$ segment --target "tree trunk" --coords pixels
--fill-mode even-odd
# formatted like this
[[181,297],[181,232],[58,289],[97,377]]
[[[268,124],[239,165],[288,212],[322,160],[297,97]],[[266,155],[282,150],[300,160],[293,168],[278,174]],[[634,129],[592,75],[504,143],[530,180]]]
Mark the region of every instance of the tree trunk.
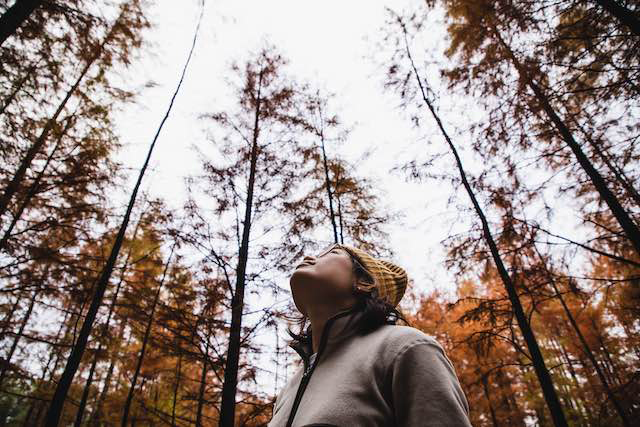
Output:
[[49,134],[56,124],[59,116],[72,96],[78,88],[92,66],[100,57],[106,44],[112,37],[116,26],[114,25],[101,44],[96,49],[94,53],[87,62],[74,83],[68,91],[51,118],[46,123],[40,134],[36,140],[30,147],[0,198],[0,218],[4,215],[12,198],[18,190],[20,185],[23,180],[35,157],[45,145]]
[[626,191],[629,197],[630,197],[634,200],[636,204],[640,205],[640,194],[635,188],[633,184],[624,173],[624,171],[618,168],[609,157],[588,134],[577,121],[573,121],[580,129],[585,138],[594,151],[611,172],[613,173],[616,179]]
[[[579,381],[571,359],[568,352],[564,346],[560,343],[560,349],[564,358],[573,381],[573,385],[574,389],[578,390],[579,399],[580,407],[588,419],[589,423],[591,423],[593,419],[593,414],[590,409],[591,405],[588,399],[585,395],[583,388]],[[557,335],[561,336],[559,329],[556,326],[555,330]]]
[[204,9],[202,9],[191,47],[178,84],[174,92],[167,110],[157,130],[149,149],[144,163],[130,198],[126,212],[108,259],[98,280],[93,299],[84,321],[77,341],[72,350],[51,402],[46,419],[46,427],[57,427],[64,403],[75,374],[82,358],[97,313],[102,303],[103,296],[109,281],[125,235],[131,213],[136,200],[137,194],[148,165],[160,132],[170,113],[185,76],[196,42]]
[[552,273],[548,268],[541,255],[536,249],[537,252],[548,280],[552,286],[555,293],[562,306],[565,313],[572,327],[576,333],[582,345],[582,348],[585,354],[591,362],[597,374],[608,397],[611,401],[619,415],[625,427],[631,427],[630,421],[620,403],[614,395],[604,374],[581,331],[570,310],[566,304],[556,284]]
[[[102,391],[101,391],[97,402],[90,418],[89,425],[95,427],[99,425],[102,407],[109,391],[110,386],[115,366],[116,359],[118,358],[117,352],[115,352],[110,361],[109,367],[106,374]],[[124,333],[127,319],[123,319],[120,325],[120,329],[118,335],[120,338]]]
[[42,178],[61,143],[62,139],[70,127],[73,121],[69,118],[53,149],[47,158],[46,162],[29,188],[17,211],[13,215],[11,222],[0,240],[0,252],[4,251],[12,232],[25,210],[29,205],[32,199],[36,194]]
[[177,364],[176,369],[176,379],[173,394],[172,410],[171,419],[171,426],[174,427],[176,426],[176,412],[178,396],[178,392],[181,379],[181,375],[182,353],[180,353]]
[[196,427],[202,427],[202,411],[204,403],[204,397],[206,386],[206,379],[208,360],[208,347],[209,349],[208,338],[205,347],[205,351],[201,373],[200,384],[198,398],[198,404],[197,408],[196,421],[195,423]]
[[235,398],[237,387],[237,379],[241,342],[241,329],[243,313],[245,277],[249,245],[249,237],[251,225],[251,216],[258,150],[258,142],[260,118],[262,71],[259,76],[251,155],[250,162],[250,171],[245,209],[242,238],[236,274],[237,283],[232,299],[232,315],[227,356],[225,363],[224,378],[220,411],[219,427],[234,427],[235,413]]
[[328,197],[329,211],[330,218],[333,230],[334,238],[334,243],[339,243],[338,239],[337,224],[336,226],[335,216],[333,208],[333,199],[331,189],[331,182],[329,176],[329,172],[327,162],[327,158],[325,148],[324,134],[321,134],[321,143],[323,159],[323,163],[325,175],[325,180]]
[[0,108],[0,115],[4,114],[5,111],[15,98],[22,89],[25,83],[31,78],[33,73],[36,69],[39,63],[39,62],[30,67],[25,74],[14,87],[11,93],[5,99]]
[[337,192],[339,181],[339,179],[336,179],[336,199],[338,210],[338,215],[340,231],[340,244],[344,244],[343,222],[341,206],[341,203],[338,191]]
[[12,306],[10,311],[2,322],[2,329],[0,332],[0,341],[4,340],[4,339],[11,324],[14,315],[23,297],[17,296]]
[[[51,351],[35,390],[32,394],[32,401],[23,421],[22,427],[29,427],[35,425],[39,425],[39,417],[43,403],[38,398],[42,388],[45,383],[45,379],[47,375],[47,372],[50,372],[50,376],[48,383],[52,382],[59,358],[59,354],[54,351]],[[65,315],[56,334],[55,339],[58,343],[66,324],[69,314],[70,313],[65,313]],[[31,423],[31,416],[37,408],[35,421]],[[56,362],[51,370],[49,371],[51,363],[57,354]]]
[[405,37],[406,52],[421,92],[424,101],[433,116],[453,155],[464,187],[482,224],[484,238],[490,250],[494,262],[507,293],[520,329],[527,345],[535,371],[541,386],[544,397],[553,419],[556,427],[568,427],[567,422],[550,374],[548,370],[534,334],[523,308],[514,283],[508,273],[491,232],[487,219],[467,179],[465,171],[456,148],[445,129],[438,115],[426,94],[424,86],[410,52],[405,25],[400,21]]
[[606,182],[583,151],[564,121],[560,118],[539,86],[534,82],[532,78],[503,39],[495,26],[492,29],[496,38],[504,48],[515,67],[521,76],[534,93],[540,105],[545,112],[550,121],[554,124],[562,138],[573,153],[576,159],[589,178],[602,199],[608,206],[629,240],[634,247],[638,255],[640,255],[640,230],[620,203],[616,197],[607,186]]
[[636,17],[632,11],[623,6],[619,4],[614,0],[595,0],[595,2],[612,15],[618,19],[621,23],[629,28],[633,32],[635,36],[640,36],[640,20]]
[[18,0],[9,8],[8,8],[0,18],[0,47],[6,39],[15,33],[22,24],[31,14],[35,10],[45,1],[42,0]]
[[10,363],[16,350],[21,337],[22,337],[25,328],[30,318],[39,290],[34,291],[28,308],[26,313],[23,318],[18,332],[14,338],[12,345],[0,371],[0,389],[2,389],[2,386],[7,373],[10,369]]
[[[99,355],[102,349],[103,341],[107,336],[111,319],[124,278],[129,265],[132,249],[130,249],[127,254],[120,279],[118,283],[110,304],[108,314],[102,330],[101,339],[98,348],[95,353],[87,380],[85,384],[81,400],[78,407],[74,427],[80,427],[81,425],[89,393],[93,380],[93,376],[98,360]],[[137,223],[132,236],[132,243],[135,242],[137,235],[144,213],[142,213]]]
[[172,247],[166,263],[164,269],[161,279],[156,291],[147,323],[141,349],[138,358],[134,375],[132,379],[124,409],[121,425],[122,427],[126,427],[127,422],[131,405],[135,391],[137,380],[142,366],[154,318],[156,308],[160,298],[160,294],[168,271],[173,253],[177,244],[177,240]]

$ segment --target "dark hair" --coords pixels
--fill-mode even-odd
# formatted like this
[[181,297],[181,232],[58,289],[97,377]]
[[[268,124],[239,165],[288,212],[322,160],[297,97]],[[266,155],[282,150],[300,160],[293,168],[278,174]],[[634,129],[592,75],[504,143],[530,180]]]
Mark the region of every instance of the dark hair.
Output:
[[[387,301],[379,297],[377,288],[373,287],[370,291],[364,291],[358,288],[354,282],[353,289],[357,301],[353,309],[364,313],[354,326],[357,332],[364,335],[377,329],[384,324],[388,324],[395,325],[398,320],[402,320],[406,325],[410,325],[400,310]],[[309,326],[305,328],[307,321],[307,315],[292,317],[299,328],[299,333],[294,333],[290,328],[286,328],[288,333],[294,341],[303,342],[311,342],[311,336],[312,332]],[[353,269],[357,278],[356,282],[373,283],[375,279],[369,272],[354,256],[347,252],[352,260]]]

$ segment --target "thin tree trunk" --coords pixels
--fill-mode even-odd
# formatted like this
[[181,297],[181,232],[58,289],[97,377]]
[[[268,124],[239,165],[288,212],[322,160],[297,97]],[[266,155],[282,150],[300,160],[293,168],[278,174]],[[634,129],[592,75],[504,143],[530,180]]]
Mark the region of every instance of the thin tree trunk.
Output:
[[28,308],[26,313],[23,318],[18,332],[15,337],[11,347],[4,363],[1,369],[0,374],[0,388],[1,390],[6,375],[10,368],[10,363],[16,350],[21,337],[22,337],[25,328],[30,318],[39,290],[34,291]]
[[[89,425],[97,427],[99,423],[103,404],[108,394],[114,370],[117,357],[117,352],[115,352],[110,361],[109,367],[106,374],[102,391],[101,391],[97,402],[90,418]],[[124,333],[127,319],[123,319],[120,325],[120,329],[118,335],[120,338]]]
[[[573,381],[573,387],[578,390],[580,407],[590,422],[592,421],[593,415],[590,409],[589,401],[585,395],[581,385],[579,381],[571,359],[568,352],[564,346],[560,343],[560,349]],[[555,327],[556,334],[559,336],[561,335],[559,329]]]
[[68,91],[51,118],[46,123],[40,134],[36,140],[30,147],[0,198],[0,218],[4,215],[12,198],[18,190],[20,185],[23,180],[35,157],[39,153],[46,143],[49,134],[56,124],[58,118],[92,66],[100,57],[104,50],[106,43],[110,41],[117,26],[114,25],[101,44],[96,49],[94,53],[87,62],[74,83]]
[[7,315],[5,319],[3,319],[2,325],[2,329],[0,333],[0,341],[3,340],[6,335],[8,329],[11,324],[13,317],[18,307],[20,302],[23,299],[20,297],[16,297],[16,298],[9,313]]
[[[34,425],[38,425],[39,409],[37,413],[35,422],[31,423],[31,415],[35,409],[42,406],[42,404],[38,398],[43,385],[45,384],[45,379],[51,363],[56,355],[57,352],[51,351],[41,375],[37,386],[35,390],[32,394],[33,398],[28,410],[23,421],[23,427],[28,427]],[[66,324],[69,314],[70,313],[65,313],[65,315],[56,334],[55,339],[58,342]],[[50,373],[50,382],[53,381],[53,377],[57,365],[57,361]]]
[[11,222],[0,240],[0,252],[4,250],[13,230],[22,216],[25,210],[29,205],[32,199],[36,194],[42,178],[61,143],[61,140],[71,126],[72,120],[68,120],[53,149],[48,156],[45,164],[42,168],[33,182],[29,187],[28,191],[14,215]]
[[0,18],[0,47],[7,38],[14,34],[17,30],[30,15],[37,8],[45,2],[42,0],[18,0],[9,8],[8,8]]
[[[95,353],[93,359],[88,378],[85,384],[81,400],[78,407],[74,427],[80,427],[81,425],[89,393],[93,380],[93,376],[98,360],[99,355],[102,350],[103,340],[107,338],[107,336],[111,319],[124,278],[129,265],[132,249],[130,248],[127,254],[120,279],[117,285],[109,307],[107,318],[102,329],[101,339],[98,348]],[[144,213],[142,213],[137,223],[132,236],[132,243],[135,242],[137,235]]]
[[601,347],[608,365],[610,366],[610,375],[618,384],[622,384],[623,382],[618,373],[618,370],[605,343],[601,332],[594,320],[591,316],[590,320],[593,327],[596,333],[596,336]]
[[547,368],[533,331],[529,324],[514,284],[503,262],[484,213],[467,179],[465,171],[456,148],[445,129],[438,115],[426,94],[424,86],[410,52],[406,29],[403,22],[398,18],[399,23],[402,27],[405,38],[406,52],[421,92],[423,100],[429,109],[455,158],[456,164],[464,187],[482,224],[484,238],[489,247],[493,259],[510,301],[519,326],[531,355],[531,359],[537,376],[541,386],[544,397],[553,419],[556,427],[568,427],[567,422],[550,374]]
[[62,411],[63,405],[85,349],[97,313],[102,303],[103,297],[124,239],[125,234],[129,219],[135,203],[137,194],[148,165],[160,132],[170,113],[185,76],[188,66],[194,50],[204,8],[203,8],[200,15],[191,47],[178,84],[174,92],[167,110],[156,132],[130,198],[126,212],[113,246],[110,255],[97,283],[94,296],[84,322],[76,344],[73,348],[64,371],[59,381],[46,417],[46,427],[57,427]]
[[338,190],[339,179],[336,179],[336,198],[338,210],[338,215],[340,231],[340,244],[344,244],[343,223],[342,212],[341,207],[341,203],[339,195]]
[[205,347],[205,351],[201,373],[200,384],[198,398],[198,404],[197,408],[196,421],[195,423],[196,427],[202,427],[202,411],[204,403],[204,397],[206,386],[206,380],[208,360],[208,353],[209,345],[208,338]]
[[253,133],[253,137],[250,164],[250,170],[241,245],[239,252],[239,258],[236,272],[237,284],[231,300],[232,315],[227,356],[225,364],[224,378],[220,411],[219,427],[234,427],[235,413],[235,398],[237,387],[237,379],[241,342],[241,329],[244,304],[245,278],[249,244],[249,237],[251,225],[251,216],[258,150],[258,142],[260,119],[262,72],[260,72],[259,76],[257,97]]
[[583,151],[564,121],[560,118],[539,86],[534,82],[532,78],[516,57],[513,52],[503,39],[495,26],[493,26],[492,30],[496,38],[503,47],[520,75],[535,94],[536,98],[549,119],[555,126],[562,138],[573,153],[576,159],[589,178],[602,199],[608,206],[629,240],[630,240],[636,251],[640,256],[640,230],[620,203],[617,198],[608,187],[604,179],[596,169]]
[[179,385],[181,380],[181,370],[182,358],[183,354],[180,353],[177,364],[176,369],[176,380],[173,393],[172,411],[171,420],[171,426],[174,427],[176,426],[176,412],[178,396]]
[[630,197],[634,200],[636,204],[640,205],[640,194],[635,188],[632,182],[626,176],[623,171],[618,168],[608,156],[589,135],[576,120],[574,121],[581,131],[587,141],[601,160],[614,175],[617,180],[627,192]]
[[614,0],[595,0],[595,2],[612,15],[618,19],[621,23],[629,28],[636,36],[640,36],[640,21],[637,16],[635,16],[633,12],[625,7],[619,4]]
[[39,62],[31,66],[20,80],[14,87],[12,92],[5,99],[0,108],[0,115],[4,114],[4,113],[8,107],[13,101],[18,94],[22,89],[25,83],[31,78],[33,73],[36,69],[39,63]]
[[488,379],[486,374],[482,374],[481,376],[481,380],[485,397],[488,403],[489,408],[491,416],[493,427],[499,427],[499,424],[497,420],[496,415],[488,390]]
[[631,427],[630,421],[620,403],[614,395],[604,374],[589,346],[587,342],[564,299],[561,294],[556,284],[552,273],[548,268],[537,248],[535,249],[541,261],[541,264],[554,291],[563,308],[566,316],[577,335],[582,345],[582,348],[585,354],[591,362],[601,382],[606,394],[618,413],[625,427]]
[[177,240],[173,245],[164,268],[161,279],[156,291],[147,323],[141,349],[138,358],[134,375],[132,379],[124,409],[121,425],[122,427],[126,427],[127,422],[131,405],[135,391],[137,381],[144,359],[149,338],[153,323],[156,308],[159,302],[161,290],[163,286],[177,242]]
[[[339,243],[338,239],[337,224],[336,226],[335,216],[333,208],[333,199],[331,189],[331,182],[329,176],[329,172],[327,158],[325,148],[325,143],[323,129],[321,123],[321,130],[320,135],[324,169],[325,175],[325,181],[328,198],[329,210],[330,218],[333,230],[334,238],[334,243]],[[321,121],[322,119],[322,111],[320,111]]]

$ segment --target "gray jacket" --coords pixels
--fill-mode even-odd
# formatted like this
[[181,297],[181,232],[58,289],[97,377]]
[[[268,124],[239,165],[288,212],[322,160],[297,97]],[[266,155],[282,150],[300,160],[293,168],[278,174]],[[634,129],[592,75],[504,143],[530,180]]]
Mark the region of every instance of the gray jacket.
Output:
[[391,426],[402,427],[471,426],[468,416],[468,405],[453,366],[440,345],[434,338],[413,327],[398,325],[384,325],[365,335],[356,334],[353,326],[362,313],[349,309],[338,313],[326,321],[314,364],[309,365],[309,357],[312,353],[311,342],[289,344],[300,356],[305,363],[289,380],[277,397],[272,418],[267,427],[374,427]]

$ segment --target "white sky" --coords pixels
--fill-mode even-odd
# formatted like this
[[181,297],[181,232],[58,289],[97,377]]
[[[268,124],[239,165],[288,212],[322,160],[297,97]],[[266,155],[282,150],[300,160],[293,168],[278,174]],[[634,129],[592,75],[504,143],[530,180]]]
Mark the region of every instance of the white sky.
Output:
[[[390,225],[391,247],[397,255],[395,261],[406,269],[419,290],[429,291],[435,287],[452,291],[454,279],[443,267],[444,253],[440,242],[456,227],[467,227],[455,221],[458,215],[455,205],[447,207],[447,200],[454,189],[445,184],[432,182],[420,184],[406,183],[402,177],[388,173],[391,167],[426,153],[425,143],[397,109],[398,98],[382,91],[382,77],[368,58],[375,48],[374,43],[385,20],[385,5],[396,9],[412,3],[406,0],[386,1],[379,0],[304,2],[299,0],[261,1],[208,0],[198,43],[180,95],[158,141],[149,172],[141,186],[155,195],[163,196],[173,207],[180,207],[183,199],[183,176],[200,171],[200,165],[191,146],[203,144],[205,124],[196,119],[199,114],[224,108],[231,101],[224,78],[231,60],[246,58],[247,52],[256,50],[265,35],[290,62],[288,73],[317,84],[337,94],[343,123],[356,125],[349,141],[341,147],[340,155],[352,160],[373,146],[376,151],[361,168],[362,175],[372,178],[386,195],[386,202],[407,213],[404,222]],[[147,148],[166,108],[188,52],[199,10],[197,1],[157,2],[150,17],[157,27],[149,34],[155,46],[126,74],[132,86],[140,86],[150,79],[159,85],[142,93],[138,104],[123,111],[117,124],[123,143],[128,144],[121,152],[122,161],[136,170],[142,165]],[[268,375],[259,377],[259,384],[265,393],[274,393],[273,377]],[[443,43],[443,29],[436,27],[431,32],[434,45]],[[436,144],[441,144],[431,120],[427,119],[430,135],[425,135]],[[273,331],[266,331],[262,342],[273,343]],[[267,305],[248,298],[252,310]],[[463,193],[457,202],[468,204]],[[440,167],[451,166],[449,160],[444,161]],[[288,290],[288,282],[284,281],[280,286]],[[328,155],[335,152],[328,146]]]

